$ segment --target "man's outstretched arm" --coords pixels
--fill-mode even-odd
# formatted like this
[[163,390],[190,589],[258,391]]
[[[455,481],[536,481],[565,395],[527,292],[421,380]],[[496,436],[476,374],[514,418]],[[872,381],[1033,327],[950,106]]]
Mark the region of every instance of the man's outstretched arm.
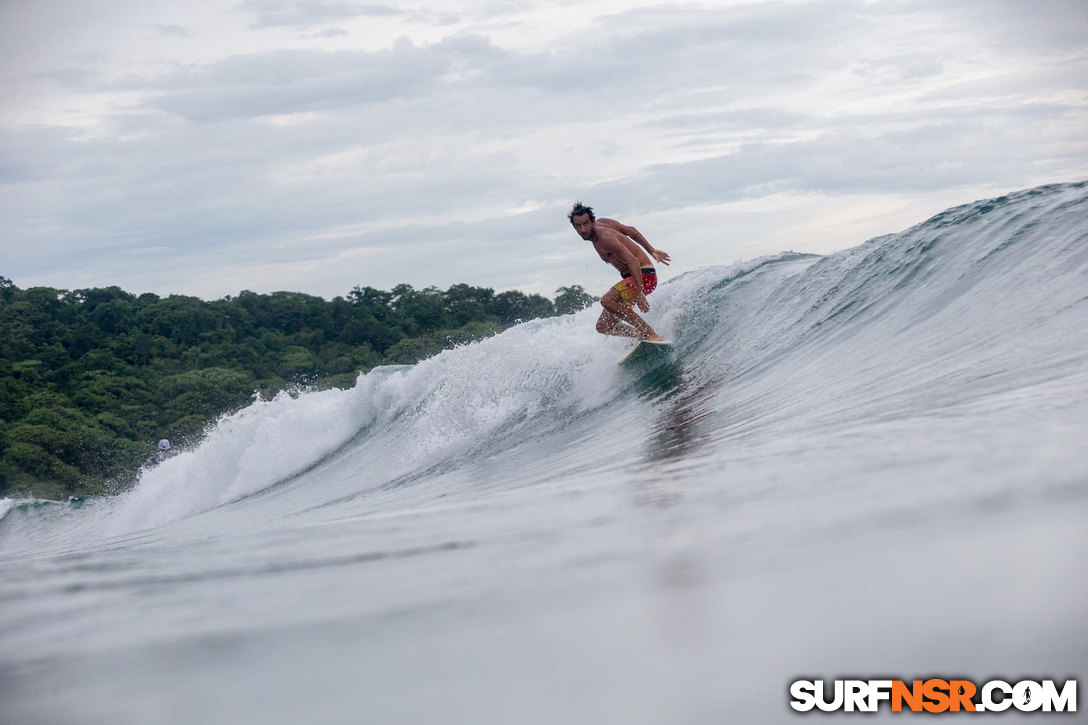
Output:
[[641,233],[635,227],[625,225],[613,219],[600,218],[596,220],[596,224],[602,224],[607,227],[614,229],[627,236],[643,247],[651,256],[654,259],[667,265],[671,262],[670,255],[662,250],[655,249]]

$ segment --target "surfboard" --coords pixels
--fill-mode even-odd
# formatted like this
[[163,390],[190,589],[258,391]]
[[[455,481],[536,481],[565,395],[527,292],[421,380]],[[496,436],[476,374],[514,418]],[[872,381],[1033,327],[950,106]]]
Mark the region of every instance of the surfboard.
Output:
[[658,342],[642,340],[636,343],[628,350],[624,354],[618,361],[620,365],[631,366],[646,364],[652,365],[669,360],[673,350],[672,341],[662,341]]

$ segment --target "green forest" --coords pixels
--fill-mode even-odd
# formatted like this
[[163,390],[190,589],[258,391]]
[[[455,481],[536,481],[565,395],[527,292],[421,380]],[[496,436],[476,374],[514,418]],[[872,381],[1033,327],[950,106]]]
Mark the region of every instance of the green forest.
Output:
[[50,498],[115,492],[131,484],[161,437],[178,447],[197,442],[210,421],[250,403],[256,394],[269,397],[282,390],[352,386],[359,373],[384,364],[413,364],[444,349],[492,335],[522,321],[576,312],[595,301],[580,286],[560,287],[554,301],[538,295],[457,284],[444,291],[401,284],[388,291],[363,286],[332,300],[295,292],[257,293],[246,291],[214,301],[179,295],[132,294],[117,287],[69,290],[40,287],[22,289],[0,276],[0,495]]

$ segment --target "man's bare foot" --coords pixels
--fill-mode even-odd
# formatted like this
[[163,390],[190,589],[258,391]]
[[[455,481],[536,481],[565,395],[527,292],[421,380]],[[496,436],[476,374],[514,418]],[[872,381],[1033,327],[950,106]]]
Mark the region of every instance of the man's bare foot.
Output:
[[656,333],[654,333],[642,337],[641,339],[645,341],[652,342],[664,342],[664,338]]

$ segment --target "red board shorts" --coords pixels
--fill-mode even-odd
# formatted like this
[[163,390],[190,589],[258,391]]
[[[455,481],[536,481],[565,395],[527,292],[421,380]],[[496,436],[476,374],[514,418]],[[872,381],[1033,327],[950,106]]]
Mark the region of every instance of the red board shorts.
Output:
[[[622,281],[613,286],[620,294],[622,301],[629,307],[634,305],[637,292],[637,290],[631,277],[625,277]],[[641,268],[642,282],[644,294],[648,295],[657,287],[657,276],[654,268]]]

